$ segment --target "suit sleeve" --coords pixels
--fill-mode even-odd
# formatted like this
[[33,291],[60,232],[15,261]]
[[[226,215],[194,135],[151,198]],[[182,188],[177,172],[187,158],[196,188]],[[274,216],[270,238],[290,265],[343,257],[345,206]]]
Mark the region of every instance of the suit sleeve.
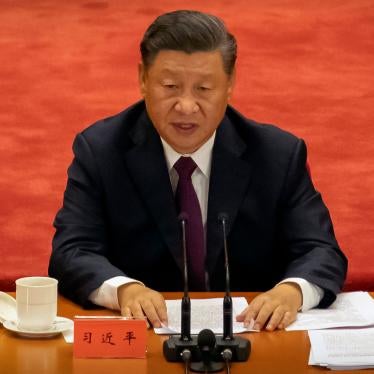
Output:
[[317,285],[324,290],[324,296],[318,307],[328,307],[335,299],[337,294],[341,289],[345,279],[347,268],[347,260],[336,241],[330,216],[319,192],[315,190],[306,166],[307,152],[305,143],[299,139],[290,160],[286,179],[283,188],[282,215],[281,219],[282,225],[282,234],[288,262],[285,278],[292,277],[299,277]]
[[56,216],[54,223],[56,230],[52,245],[52,254],[50,259],[49,270],[50,276],[57,278],[59,282],[59,292],[87,308],[92,305],[88,299],[89,295],[106,280],[113,277],[126,275],[110,263],[107,256],[108,248],[108,240],[107,227],[105,221],[104,195],[103,188],[94,155],[83,134],[79,134],[76,138],[73,145],[74,159],[68,170],[68,179],[64,197],[63,206]]

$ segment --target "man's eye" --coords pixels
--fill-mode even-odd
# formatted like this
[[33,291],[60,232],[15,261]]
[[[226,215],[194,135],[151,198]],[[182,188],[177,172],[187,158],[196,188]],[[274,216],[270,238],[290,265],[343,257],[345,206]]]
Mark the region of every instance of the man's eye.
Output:
[[173,84],[164,84],[164,87],[170,89],[176,89],[177,87],[177,85]]
[[206,91],[210,90],[210,88],[205,86],[199,86],[199,90],[202,91]]

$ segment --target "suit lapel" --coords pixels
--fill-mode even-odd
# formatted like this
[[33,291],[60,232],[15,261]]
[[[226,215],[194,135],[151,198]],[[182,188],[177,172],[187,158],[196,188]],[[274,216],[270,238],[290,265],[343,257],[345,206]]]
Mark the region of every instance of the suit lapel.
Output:
[[[139,118],[130,135],[134,146],[123,154],[126,166],[166,243],[179,268],[183,270],[183,262],[175,203],[162,145],[159,137],[145,111]],[[236,132],[229,120],[226,116],[217,130],[215,143],[213,150],[209,192],[207,226],[207,266],[209,274],[213,271],[219,256],[223,248],[222,231],[217,219],[219,213],[223,212],[227,214],[229,218],[227,233],[229,234],[248,186],[250,178],[250,165],[239,157],[246,151],[246,145]]]
[[140,118],[133,131],[130,135],[135,145],[131,150],[125,153],[125,162],[130,174],[151,214],[167,245],[179,268],[182,269],[183,265],[182,253],[179,238],[179,229],[177,221],[177,216],[172,189],[162,146],[159,136],[145,112]]
[[222,228],[218,221],[218,215],[225,212],[228,216],[227,234],[229,234],[248,186],[250,178],[250,164],[239,157],[245,152],[247,147],[235,130],[229,119],[226,116],[217,130],[215,144],[213,150],[209,192],[207,227],[207,267],[210,274],[213,272],[218,258],[223,248],[223,241]]

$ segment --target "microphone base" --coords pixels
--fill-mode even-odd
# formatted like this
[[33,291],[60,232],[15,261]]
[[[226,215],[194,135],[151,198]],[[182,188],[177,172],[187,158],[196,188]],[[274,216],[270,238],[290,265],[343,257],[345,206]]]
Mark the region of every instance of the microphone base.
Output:
[[163,342],[163,350],[164,356],[168,362],[182,362],[183,360],[181,354],[183,350],[187,349],[191,351],[191,361],[201,361],[201,354],[197,342],[197,336],[191,336],[191,340],[183,340],[178,336],[169,336],[169,339]]
[[224,366],[225,365],[221,362],[210,361],[205,363],[203,362],[192,362],[190,365],[190,370],[194,372],[201,372],[205,373],[218,372],[223,370]]
[[232,353],[232,357],[231,362],[240,362],[247,361],[250,355],[251,349],[251,345],[250,341],[244,338],[238,336],[234,336],[232,340],[223,339],[223,336],[217,336],[216,339],[215,353],[215,357],[217,361],[222,361],[222,357],[221,353],[226,349],[230,349]]

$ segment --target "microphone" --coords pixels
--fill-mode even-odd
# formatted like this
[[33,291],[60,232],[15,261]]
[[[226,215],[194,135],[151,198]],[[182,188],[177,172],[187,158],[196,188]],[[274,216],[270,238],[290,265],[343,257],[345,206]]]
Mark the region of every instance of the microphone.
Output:
[[233,326],[232,317],[233,315],[232,300],[230,292],[230,278],[229,267],[228,254],[227,243],[226,226],[228,219],[227,213],[220,213],[218,217],[218,221],[222,224],[223,240],[224,247],[225,267],[225,276],[226,280],[225,285],[225,294],[223,302],[223,340],[233,340]]
[[181,212],[178,218],[181,225],[182,236],[183,258],[183,262],[184,268],[183,272],[184,282],[184,295],[182,299],[181,306],[181,339],[184,341],[190,341],[191,339],[190,331],[191,323],[191,309],[190,298],[188,292],[188,276],[187,259],[186,236],[186,223],[188,220],[188,216],[185,212]]
[[191,371],[198,372],[208,373],[213,372],[217,372],[222,370],[224,366],[222,362],[214,361],[215,352],[216,344],[216,337],[212,330],[208,329],[202,329],[198,335],[197,342],[201,355],[201,362],[192,362],[190,366]]
[[226,290],[223,302],[223,336],[217,336],[216,349],[216,360],[224,360],[226,363],[230,361],[235,362],[247,361],[250,355],[251,347],[249,340],[233,335],[233,311],[231,294],[230,289],[230,280],[229,265],[226,227],[228,220],[228,216],[225,212],[218,215],[218,220],[222,227],[223,240],[225,263],[225,278],[226,282],[225,286]]
[[183,267],[184,295],[181,301],[181,333],[180,337],[176,336],[169,336],[168,340],[164,341],[163,346],[163,352],[167,361],[174,362],[185,362],[186,368],[190,361],[200,360],[200,354],[196,336],[192,337],[190,332],[191,328],[191,305],[188,290],[188,278],[187,257],[186,234],[186,225],[188,221],[188,216],[185,212],[181,212],[178,218],[180,224],[182,236],[183,262]]

